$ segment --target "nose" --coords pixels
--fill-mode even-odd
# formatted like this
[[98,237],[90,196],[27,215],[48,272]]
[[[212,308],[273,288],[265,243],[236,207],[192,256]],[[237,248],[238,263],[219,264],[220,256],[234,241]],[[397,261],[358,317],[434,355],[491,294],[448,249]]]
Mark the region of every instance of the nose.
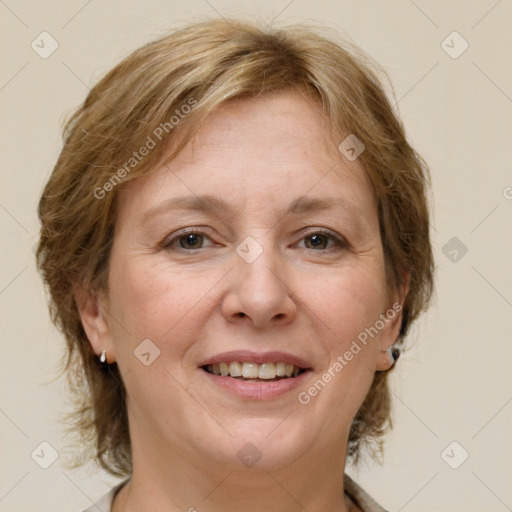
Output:
[[296,315],[296,304],[293,298],[294,293],[287,281],[287,275],[285,271],[284,264],[280,264],[271,250],[265,249],[255,261],[249,263],[235,253],[236,262],[234,269],[228,274],[229,284],[229,290],[222,304],[222,313],[229,322],[251,322],[254,328],[263,328],[278,325],[282,326],[292,322]]

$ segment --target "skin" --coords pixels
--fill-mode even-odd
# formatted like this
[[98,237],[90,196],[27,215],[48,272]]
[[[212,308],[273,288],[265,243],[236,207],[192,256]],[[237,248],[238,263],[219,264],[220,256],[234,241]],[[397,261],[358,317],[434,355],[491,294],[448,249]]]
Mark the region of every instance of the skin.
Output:
[[[109,294],[79,292],[82,320],[93,349],[98,355],[106,348],[108,362],[118,364],[127,389],[127,403],[133,454],[133,476],[114,501],[114,512],[197,509],[202,512],[246,510],[281,511],[358,510],[343,492],[342,483],[350,425],[369,389],[375,371],[387,370],[392,364],[387,350],[398,337],[401,317],[398,313],[306,406],[296,398],[326,372],[360,334],[403,297],[406,290],[393,290],[387,287],[376,202],[360,161],[346,161],[337,148],[344,137],[334,137],[319,104],[291,90],[227,103],[212,113],[197,135],[177,159],[128,184],[120,193],[109,275]],[[198,366],[203,359],[228,350],[281,350],[307,359],[312,371],[303,387],[278,398],[262,401],[241,399],[213,385]],[[144,213],[169,198],[210,194],[226,201],[232,210],[222,212],[168,210],[141,224]],[[284,215],[280,211],[299,197],[341,199],[352,206]],[[249,235],[264,249],[255,262],[247,263],[234,250]],[[147,367],[133,353],[142,340],[150,338],[161,354]],[[238,451],[249,441],[263,454],[255,466],[246,468],[237,457]],[[192,226],[205,235],[187,243],[186,235],[164,249],[161,245],[180,229]],[[339,244],[328,237],[313,237],[322,228],[346,242]]]

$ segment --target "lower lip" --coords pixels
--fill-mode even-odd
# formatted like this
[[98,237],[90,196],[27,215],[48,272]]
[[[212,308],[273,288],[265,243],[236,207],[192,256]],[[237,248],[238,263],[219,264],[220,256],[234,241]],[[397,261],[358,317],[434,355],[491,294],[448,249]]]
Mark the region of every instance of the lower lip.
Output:
[[235,378],[212,374],[201,369],[199,370],[214,384],[239,397],[254,400],[265,400],[280,397],[294,390],[303,384],[310,374],[310,370],[306,370],[296,377],[292,378],[286,378],[276,381],[271,381],[265,382],[264,380],[252,381],[245,381]]

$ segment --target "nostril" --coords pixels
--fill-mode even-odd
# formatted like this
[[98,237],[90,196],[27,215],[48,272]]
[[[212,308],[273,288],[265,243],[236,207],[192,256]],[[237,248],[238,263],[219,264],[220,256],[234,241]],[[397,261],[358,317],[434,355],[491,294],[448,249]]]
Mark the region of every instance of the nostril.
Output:
[[238,313],[238,316],[242,318],[246,316],[243,312],[239,312],[241,313]]

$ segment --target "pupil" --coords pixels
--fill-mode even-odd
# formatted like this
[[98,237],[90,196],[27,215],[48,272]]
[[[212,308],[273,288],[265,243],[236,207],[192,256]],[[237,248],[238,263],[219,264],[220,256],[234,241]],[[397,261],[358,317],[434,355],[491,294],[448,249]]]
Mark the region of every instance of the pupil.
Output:
[[199,238],[196,234],[189,234],[187,235],[186,236],[186,245],[189,247],[193,247],[193,246],[198,244]]
[[316,247],[321,244],[322,244],[323,240],[322,239],[322,235],[314,235],[310,237],[311,244]]

